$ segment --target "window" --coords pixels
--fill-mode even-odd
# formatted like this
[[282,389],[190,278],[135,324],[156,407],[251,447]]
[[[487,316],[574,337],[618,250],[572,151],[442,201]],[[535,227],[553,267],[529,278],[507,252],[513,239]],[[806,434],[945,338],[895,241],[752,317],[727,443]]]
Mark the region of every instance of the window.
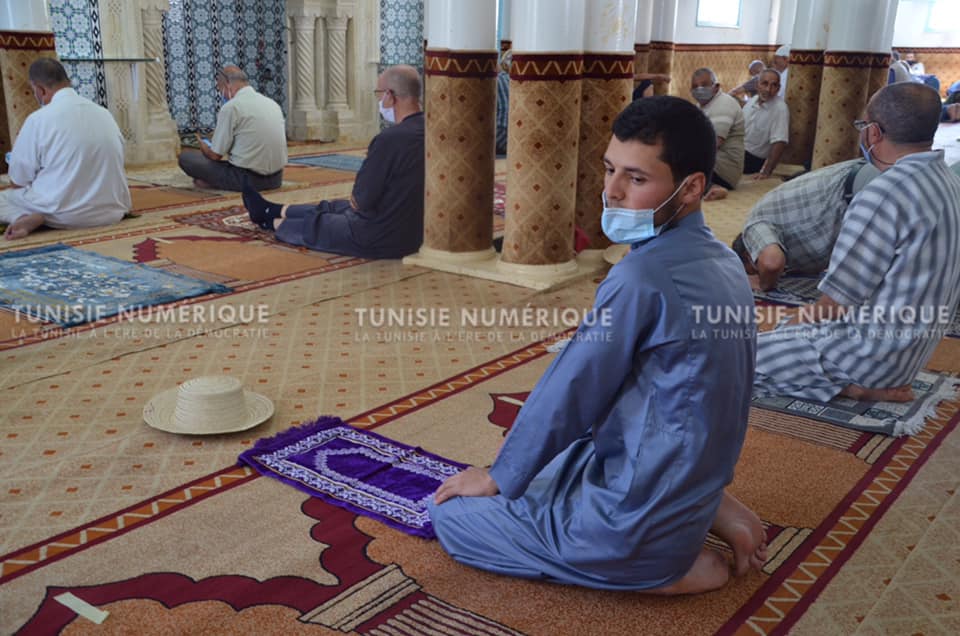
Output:
[[696,23],[698,27],[740,28],[740,22],[741,0],[698,0]]
[[956,30],[960,24],[960,3],[955,0],[930,0],[927,22],[925,29],[928,32],[950,32]]

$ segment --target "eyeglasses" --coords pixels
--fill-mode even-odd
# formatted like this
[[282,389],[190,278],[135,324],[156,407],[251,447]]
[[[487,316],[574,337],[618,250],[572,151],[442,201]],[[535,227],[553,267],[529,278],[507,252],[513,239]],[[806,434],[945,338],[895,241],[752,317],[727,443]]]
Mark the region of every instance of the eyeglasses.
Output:
[[377,96],[379,96],[379,95],[384,93],[391,92],[391,89],[376,89],[372,92]]
[[879,123],[879,122],[867,120],[856,120],[852,122],[853,127],[859,132],[863,131],[865,129],[871,125],[876,124],[881,133],[884,132],[883,127]]

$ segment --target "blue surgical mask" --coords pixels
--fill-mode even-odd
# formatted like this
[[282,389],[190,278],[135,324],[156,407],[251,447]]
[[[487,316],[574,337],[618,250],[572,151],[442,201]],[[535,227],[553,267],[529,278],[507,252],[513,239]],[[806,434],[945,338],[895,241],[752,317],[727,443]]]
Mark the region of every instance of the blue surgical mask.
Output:
[[390,123],[395,123],[395,110],[393,106],[388,108],[383,105],[383,97],[378,104],[380,113],[384,120]]
[[222,93],[220,94],[221,106],[226,104],[229,100],[229,97],[228,97]]
[[654,209],[635,210],[624,208],[608,207],[605,191],[602,193],[603,209],[601,220],[602,230],[607,237],[615,243],[630,244],[647,240],[659,235],[663,228],[671,222],[679,212],[679,207],[672,217],[660,226],[654,226],[654,215],[675,196],[687,182],[686,177],[672,194],[667,199]]
[[709,103],[712,99],[714,95],[714,90],[712,86],[708,87],[705,86],[701,87],[696,87],[691,89],[691,93],[695,100],[702,105]]

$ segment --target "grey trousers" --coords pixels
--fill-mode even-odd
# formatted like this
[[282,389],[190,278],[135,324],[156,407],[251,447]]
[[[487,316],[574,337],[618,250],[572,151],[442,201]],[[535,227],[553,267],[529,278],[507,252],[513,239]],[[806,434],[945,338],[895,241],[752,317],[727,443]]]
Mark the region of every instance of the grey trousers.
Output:
[[214,161],[207,158],[198,150],[186,149],[180,153],[179,166],[189,176],[204,181],[217,189],[241,192],[245,180],[254,189],[258,191],[280,188],[282,182],[282,170],[270,175],[261,175],[253,171],[235,166],[225,161]]

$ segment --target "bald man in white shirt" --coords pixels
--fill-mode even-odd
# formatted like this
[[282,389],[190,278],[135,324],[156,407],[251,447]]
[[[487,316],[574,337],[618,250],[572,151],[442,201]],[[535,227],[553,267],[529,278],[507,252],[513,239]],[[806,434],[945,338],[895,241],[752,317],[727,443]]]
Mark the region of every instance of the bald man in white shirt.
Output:
[[15,188],[0,191],[0,223],[9,224],[4,236],[8,240],[19,239],[43,225],[53,228],[80,228],[104,226],[119,222],[132,206],[124,169],[124,144],[121,131],[109,111],[76,93],[62,65],[53,58],[40,58],[31,65],[28,72],[31,89],[42,107],[27,117],[10,153],[8,177]]

